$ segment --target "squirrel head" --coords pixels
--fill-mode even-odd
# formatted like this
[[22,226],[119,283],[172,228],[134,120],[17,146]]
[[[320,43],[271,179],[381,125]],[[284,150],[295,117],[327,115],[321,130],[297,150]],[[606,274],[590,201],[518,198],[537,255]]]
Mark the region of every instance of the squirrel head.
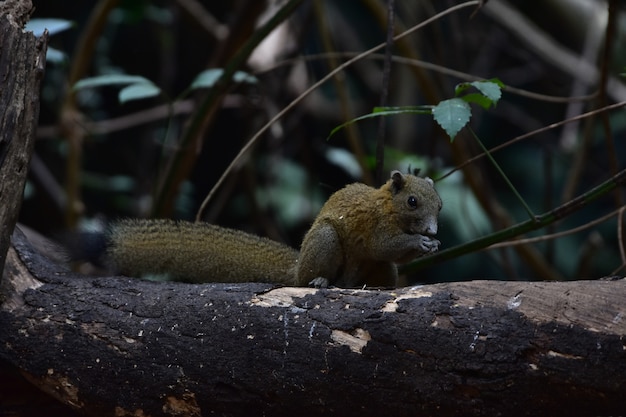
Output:
[[391,172],[391,178],[389,183],[392,195],[394,210],[397,215],[398,225],[405,233],[433,236],[437,233],[438,227],[438,216],[442,206],[442,201],[434,187],[432,179],[428,178],[422,178],[409,174],[403,174],[397,170]]

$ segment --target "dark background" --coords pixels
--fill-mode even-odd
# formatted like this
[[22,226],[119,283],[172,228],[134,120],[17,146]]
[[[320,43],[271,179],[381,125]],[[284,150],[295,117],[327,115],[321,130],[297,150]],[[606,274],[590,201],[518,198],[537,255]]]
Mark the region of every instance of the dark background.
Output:
[[[157,178],[192,112],[101,134],[86,126],[89,121],[112,128],[118,119],[174,101],[204,68],[223,68],[269,10],[266,2],[121,1],[107,17],[92,56],[84,57],[90,65],[80,78],[111,73],[141,75],[151,80],[166,93],[160,97],[119,104],[117,86],[78,91],[76,105],[84,138],[78,173],[68,174],[68,140],[59,129],[63,105],[70,92],[69,73],[97,2],[38,2],[32,18],[61,18],[75,23],[71,29],[52,35],[50,46],[66,54],[66,62],[49,63],[42,91],[40,138],[36,146],[36,157],[48,171],[31,174],[20,221],[51,237],[70,229],[89,227],[121,217],[150,217]],[[494,0],[470,19],[473,8],[467,8],[438,20],[394,45],[394,56],[417,59],[480,78],[497,77],[508,86],[550,96],[566,97],[591,94],[598,89],[598,80],[585,83],[580,68],[565,65],[549,46],[578,58],[585,52],[595,69],[607,65],[611,76],[622,87],[610,89],[608,98],[575,102],[552,102],[505,91],[497,107],[487,111],[474,106],[471,125],[487,148],[502,144],[519,135],[625,98],[624,19],[615,29],[608,61],[603,58],[603,39],[593,44],[593,33],[605,34],[606,3],[561,1],[531,2]],[[207,210],[204,220],[268,236],[296,247],[329,193],[353,181],[371,182],[379,119],[369,119],[353,125],[354,139],[363,150],[367,175],[353,173],[355,149],[345,128],[327,140],[330,130],[350,119],[367,113],[380,103],[383,60],[363,59],[315,91],[264,135],[248,159],[230,175]],[[258,84],[233,86],[206,131],[197,160],[180,188],[173,210],[159,216],[193,220],[200,204],[235,155],[263,124],[346,57],[329,58],[328,52],[361,52],[386,40],[386,3],[372,0],[359,2],[303,1],[277,40],[243,70],[256,75]],[[534,135],[493,155],[536,215],[564,203],[563,190],[570,181],[576,196],[611,176],[611,160],[624,164],[623,142],[626,117],[622,108],[606,114],[615,149],[610,149],[600,116]],[[458,172],[436,183],[445,204],[439,221],[442,250],[505,227],[491,205],[496,204],[514,224],[528,219],[527,213],[486,157],[472,163],[473,171]],[[418,168],[436,180],[481,150],[466,128],[452,142],[429,116],[403,115],[386,118],[386,176],[391,169]],[[572,236],[533,245],[545,263],[560,279],[597,278],[612,274],[621,265],[617,237],[616,217]],[[511,248],[464,256],[409,276],[407,283],[478,279],[546,279],[539,269]],[[392,106],[433,104],[454,96],[454,86],[464,79],[438,71],[394,62],[391,68],[388,104]],[[398,33],[457,3],[451,1],[396,1],[395,29]],[[537,236],[586,224],[619,207],[615,195],[607,196]],[[80,184],[80,198],[73,204],[77,216],[69,216],[65,195],[69,176]],[[203,97],[205,90],[184,96],[191,106]],[[219,40],[215,35],[222,26],[230,33]],[[188,11],[189,4],[200,8],[202,13]],[[218,23],[203,25],[208,15]],[[581,154],[584,162],[579,168],[574,163]],[[623,18],[624,8],[613,13]]]

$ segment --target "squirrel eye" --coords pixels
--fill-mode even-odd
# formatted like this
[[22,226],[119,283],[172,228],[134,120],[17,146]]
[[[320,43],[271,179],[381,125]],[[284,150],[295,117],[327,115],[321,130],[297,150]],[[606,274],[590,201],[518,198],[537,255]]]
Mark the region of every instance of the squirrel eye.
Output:
[[408,204],[410,208],[417,208],[418,204],[417,198],[414,196],[409,196],[407,200],[407,204]]

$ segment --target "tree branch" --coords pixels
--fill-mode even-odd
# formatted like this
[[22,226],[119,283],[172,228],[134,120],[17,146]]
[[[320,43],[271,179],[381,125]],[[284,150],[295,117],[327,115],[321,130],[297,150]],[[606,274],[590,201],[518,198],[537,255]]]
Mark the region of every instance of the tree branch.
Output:
[[544,227],[568,216],[615,189],[626,182],[626,168],[597,186],[562,205],[526,221],[510,226],[464,244],[459,245],[416,260],[400,268],[402,272],[407,273],[413,272],[436,263],[481,250],[493,244],[505,241],[509,239]]

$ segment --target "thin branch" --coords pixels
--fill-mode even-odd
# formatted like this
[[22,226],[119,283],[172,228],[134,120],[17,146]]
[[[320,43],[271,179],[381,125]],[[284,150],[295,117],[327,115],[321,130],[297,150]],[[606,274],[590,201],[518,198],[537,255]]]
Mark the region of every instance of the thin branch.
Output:
[[622,265],[626,265],[626,251],[624,247],[624,243],[623,224],[624,211],[626,210],[626,206],[622,206],[619,210],[617,237]]
[[[256,143],[259,138],[277,121],[308,96],[308,95],[330,79],[338,72],[342,71],[349,66],[360,60],[385,47],[386,42],[361,53],[337,67],[307,89],[278,113],[259,130],[243,147],[227,168],[203,202],[196,216],[196,221],[200,220],[205,209],[208,204],[229,173],[241,162],[246,154]],[[437,20],[456,11],[479,4],[477,0],[462,3],[445,10],[418,24],[394,37],[394,41],[401,39]]]
[[[596,62],[600,51],[604,32],[605,32],[606,19],[590,19],[589,23],[584,29],[585,33],[585,37],[579,61],[583,62]],[[561,132],[559,142],[564,150],[572,150],[578,141],[579,131],[580,128],[578,123],[573,123],[565,126]],[[571,96],[578,96],[583,94],[595,86],[597,92],[597,96],[600,96],[600,91],[598,91],[596,86],[589,84],[587,80],[584,80],[579,77],[575,77],[572,81],[571,92]],[[569,102],[565,110],[564,118],[572,117],[581,113],[585,110],[585,102]]]
[[[464,81],[477,81],[482,80],[485,78],[459,71],[443,66],[416,59],[393,55],[391,59],[395,63],[397,63],[427,69],[446,75],[452,76]],[[588,101],[597,96],[597,93],[582,96],[568,97],[563,97],[547,95],[533,92],[505,85],[504,91],[531,99],[548,102],[557,103],[564,103],[582,101]],[[288,59],[254,72],[256,74],[264,73],[272,71],[283,66],[290,65],[302,61],[306,62],[327,59],[327,53],[315,54],[305,55]],[[360,55],[356,52],[334,52],[329,54],[342,58],[350,58]],[[385,60],[386,55],[382,54],[372,54],[367,57],[370,59]]]
[[[502,25],[522,42],[548,63],[570,75],[584,80],[589,84],[594,84],[600,74],[594,64],[587,62],[580,62],[579,56],[558,43],[552,38],[504,0],[490,2],[483,10],[483,13]],[[626,101],[626,87],[617,79],[610,76],[607,80],[608,86],[607,93],[616,101]]]
[[476,252],[494,244],[507,240],[513,237],[533,231],[544,227],[568,216],[615,189],[626,182],[626,169],[625,169],[587,192],[552,210],[537,216],[533,219],[525,221],[474,240],[470,242],[447,249],[417,260],[400,268],[402,273],[410,273],[431,265],[466,254]]
[[[29,170],[30,168],[29,174],[35,183],[40,184],[42,189],[49,195],[53,203],[60,212],[62,212],[67,209],[67,200],[65,192],[63,188],[59,183],[43,161],[36,153],[33,153],[30,161]],[[46,211],[50,214],[50,207],[46,207]]]
[[197,147],[193,144],[199,144],[202,133],[216,110],[218,104],[228,90],[233,76],[245,63],[254,50],[276,27],[287,19],[304,0],[289,0],[266,22],[256,30],[229,61],[225,67],[220,77],[201,102],[186,128],[180,140],[179,152],[173,155],[163,172],[156,188],[152,213],[157,215],[164,212],[167,206],[172,203],[174,194],[184,175],[181,167],[189,169],[185,164],[188,153],[197,153]]
[[[168,118],[167,117],[191,113],[196,106],[191,99],[174,102],[170,112],[170,104],[164,104],[116,118],[109,119],[98,121],[91,121],[81,122],[77,125],[82,128],[84,132],[90,135],[102,135],[112,133]],[[47,138],[54,138],[60,134],[58,127],[52,125],[50,126],[40,126],[37,131],[37,137],[39,140]]]
[[[76,107],[75,93],[69,88],[60,109],[59,128],[68,145],[66,172],[66,195],[67,199],[66,222],[67,226],[73,227],[77,221],[78,215],[84,207],[81,201],[80,192],[80,180],[82,160],[82,150],[83,134],[75,127],[82,116]],[[78,80],[84,76],[92,59],[97,42],[108,20],[109,13],[117,6],[119,0],[100,0],[93,9],[85,28],[79,37],[79,41],[74,54],[74,58],[69,72],[68,85],[73,86]]]
[[[355,156],[363,174],[362,182],[372,184],[372,177],[367,165],[367,155],[362,143],[363,142],[355,125],[351,126],[346,129],[346,136],[351,150]],[[349,120],[355,117],[351,104],[349,89],[346,83],[346,78],[344,73],[337,73],[333,79],[338,100],[341,110],[341,118],[345,120]],[[324,2],[320,1],[313,2],[318,28],[323,46],[326,51],[332,51],[333,47],[330,28],[328,24],[328,20],[327,12],[324,8]],[[335,68],[339,65],[336,58],[331,55],[327,55],[328,66],[331,70]]]
[[507,185],[522,205],[531,219],[534,219],[535,216],[533,211],[520,194],[511,182],[506,174],[476,134],[473,129],[470,129],[471,134],[490,161],[494,167],[498,172],[503,180]]
[[622,212],[626,207],[623,207],[583,225],[564,231],[541,236],[532,238],[528,238],[505,242],[496,243],[485,248],[485,250],[489,250],[520,245],[531,244],[552,240],[574,234],[590,228],[611,218]]
[[[516,143],[527,138],[575,121],[589,117],[604,112],[620,108],[626,106],[626,101],[607,106],[603,108],[594,110],[571,118],[560,121],[524,134],[516,137],[502,144],[489,149],[489,153],[493,153]],[[483,157],[487,154],[482,153],[467,160],[439,178],[438,180],[442,179]]]
[[[608,95],[607,87],[609,86],[609,73],[612,57],[614,40],[616,32],[616,23],[618,15],[618,4],[617,0],[609,0],[608,5],[608,17],[605,37],[605,41],[601,66],[599,88],[600,93],[598,98],[600,106],[606,106],[608,103],[607,95]],[[611,174],[615,174],[619,169],[619,163],[617,159],[617,151],[615,146],[615,142],[608,115],[605,113],[600,116],[604,132],[608,162]],[[618,206],[623,206],[623,198],[620,190],[616,190],[615,195],[615,199]]]
[[[395,5],[394,0],[387,0],[387,35],[385,51],[385,57],[383,67],[380,106],[387,107],[389,88],[389,83],[391,68],[394,27]],[[383,179],[384,153],[385,146],[386,118],[379,118],[376,152],[376,178],[377,184],[381,183]]]
[[[595,117],[591,116],[587,121],[582,132],[581,138],[572,159],[566,181],[563,187],[561,201],[568,201],[575,193],[587,167],[588,156],[594,137],[593,132]],[[613,36],[614,16],[609,14],[604,20],[604,52],[602,56],[600,75],[597,84],[598,97],[594,107],[604,107],[608,104],[607,93],[609,70],[607,63],[610,58],[611,40]],[[615,152],[608,116],[605,112],[600,117],[605,133],[605,142],[608,152],[607,156],[609,171],[613,176],[618,170],[618,165],[614,154]],[[575,142],[578,135],[573,126],[568,129],[564,129],[565,134],[567,130],[571,130],[569,136],[574,139],[563,141],[569,137],[563,133],[561,143],[566,150],[571,147],[569,142]],[[587,31],[593,34],[599,30],[595,27],[599,25],[591,23]],[[616,191],[616,207],[622,206],[620,193]],[[589,80],[575,80],[579,83],[589,84]],[[594,41],[589,42],[587,39],[586,43],[598,43]],[[602,37],[597,35],[588,37]]]

